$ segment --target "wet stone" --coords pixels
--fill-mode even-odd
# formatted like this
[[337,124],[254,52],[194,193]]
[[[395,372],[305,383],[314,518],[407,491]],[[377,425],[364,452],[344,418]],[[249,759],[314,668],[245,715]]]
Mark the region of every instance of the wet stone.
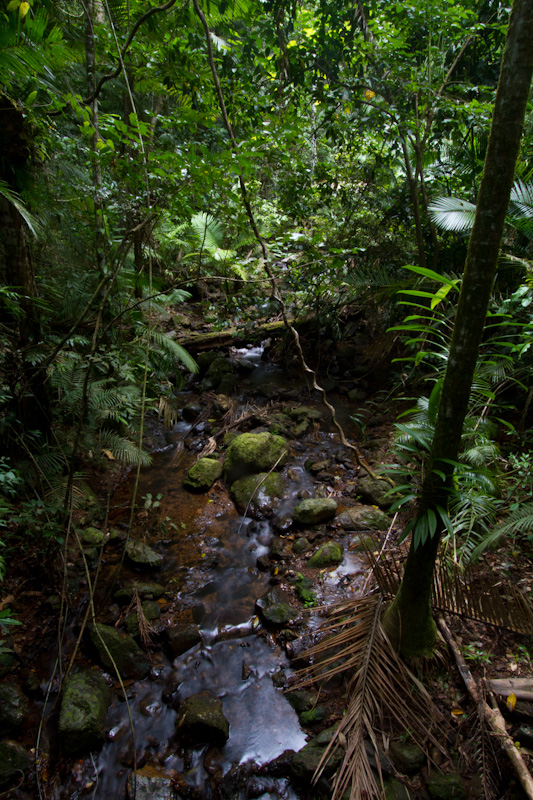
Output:
[[315,705],[317,698],[314,693],[306,690],[297,690],[286,693],[286,698],[297,713],[305,712],[311,710]]
[[391,488],[390,484],[386,480],[375,479],[368,475],[366,475],[359,480],[357,486],[358,492],[364,501],[369,504],[383,508],[389,508],[395,500],[394,494],[388,494]]
[[166,800],[174,800],[175,796],[172,784],[171,778],[159,772],[154,768],[150,766],[145,766],[128,776],[127,785],[127,791],[129,800]]
[[103,667],[113,675],[115,674],[115,667],[123,678],[141,679],[147,676],[150,670],[150,662],[146,656],[131,636],[107,625],[95,624],[89,630],[90,639],[98,655],[99,660]]
[[267,432],[257,433],[244,433],[236,437],[231,443],[226,454],[224,465],[224,472],[227,480],[231,485],[237,480],[247,475],[266,472],[285,463],[288,451],[288,444],[284,438]]
[[21,725],[28,710],[28,701],[19,686],[13,683],[4,683],[0,685],[0,729],[5,734],[10,734],[16,731]]
[[307,566],[311,568],[322,568],[336,565],[342,562],[343,558],[343,552],[342,547],[339,543],[332,541],[328,541],[307,561]]
[[273,625],[278,626],[286,625],[298,616],[298,612],[289,603],[284,593],[279,587],[275,586],[264,596],[256,601],[256,606],[264,621]]
[[290,556],[286,548],[286,542],[279,537],[274,537],[271,543],[269,554],[271,559],[276,560],[281,560],[286,559]]
[[162,566],[164,559],[163,555],[159,554],[149,546],[144,543],[137,540],[130,539],[127,543],[125,549],[126,555],[131,564],[140,569],[156,569]]
[[371,536],[366,536],[358,534],[352,538],[350,542],[349,549],[354,552],[364,553],[368,552],[372,552],[377,548],[377,543],[375,539]]
[[286,533],[292,528],[293,524],[293,520],[291,515],[287,514],[280,517],[275,515],[272,520],[272,525],[277,532],[281,533]]
[[59,721],[59,733],[63,751],[69,755],[78,755],[99,748],[105,737],[105,724],[107,711],[111,698],[111,694],[109,688],[100,674],[91,670],[84,670],[78,673],[71,673],[66,679],[62,697]]
[[277,472],[261,473],[244,477],[234,482],[230,489],[239,512],[251,516],[268,516],[272,512],[274,504],[284,495],[285,485],[283,477]]
[[294,519],[297,523],[305,525],[316,525],[328,521],[334,517],[337,509],[337,502],[332,498],[312,498],[302,500],[295,508],[293,514]]
[[311,545],[310,540],[306,537],[300,537],[294,541],[292,548],[294,554],[298,555],[302,554],[306,552],[310,549]]
[[308,725],[315,724],[321,722],[326,718],[327,714],[327,710],[323,705],[318,705],[313,708],[300,714],[299,718],[301,725]]
[[95,527],[89,527],[79,532],[79,536],[81,541],[83,545],[88,546],[98,547],[102,545],[105,539],[105,534],[99,529]]
[[31,767],[33,762],[33,757],[25,748],[16,741],[8,740],[0,741],[0,786],[5,786],[19,779],[23,773]]
[[[161,614],[161,609],[157,602],[153,601],[144,601],[141,605],[142,610],[145,620],[149,623],[159,618]],[[135,611],[126,618],[125,625],[127,631],[131,636],[140,636],[139,619],[137,611]]]
[[194,624],[180,624],[180,625],[169,627],[166,632],[166,641],[172,657],[176,658],[186,652],[197,644],[201,642],[201,635],[198,626]]
[[185,739],[187,744],[195,745],[202,744],[212,744],[218,746],[223,746],[229,738],[229,723],[224,715],[221,700],[208,691],[203,691],[185,699],[179,709],[176,724],[176,729],[180,736]]

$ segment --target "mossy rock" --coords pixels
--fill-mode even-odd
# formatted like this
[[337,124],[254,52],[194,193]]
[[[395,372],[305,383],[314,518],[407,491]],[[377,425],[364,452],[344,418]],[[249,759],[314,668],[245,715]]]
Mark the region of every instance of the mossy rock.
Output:
[[357,482],[357,491],[365,503],[387,509],[392,505],[396,498],[393,492],[389,494],[391,487],[387,481],[373,478],[369,475],[365,475]]
[[339,543],[332,541],[328,541],[307,561],[307,566],[311,568],[323,568],[333,566],[342,562],[343,560],[343,551],[342,547]]
[[149,764],[128,775],[127,786],[127,793],[129,800],[167,800],[175,800],[176,796],[174,792],[172,780],[169,776],[162,773]]
[[398,780],[394,778],[389,778],[384,781],[385,795],[385,800],[411,800],[411,795],[406,786]]
[[431,800],[463,800],[466,796],[464,785],[461,776],[456,773],[441,773],[435,775],[428,781],[427,788]]
[[317,409],[305,406],[301,406],[290,409],[285,412],[288,416],[299,421],[304,420],[313,421],[317,421],[323,418],[323,413]]
[[329,521],[334,517],[338,507],[336,501],[332,498],[309,498],[301,501],[295,508],[293,514],[293,518],[298,524],[307,525],[317,525]]
[[265,622],[275,626],[282,626],[286,625],[292,621],[298,616],[298,612],[289,603],[287,598],[283,592],[279,587],[275,586],[265,595],[256,601],[256,606]]
[[390,758],[398,771],[409,775],[417,773],[426,763],[426,756],[423,750],[418,745],[405,742],[399,742],[393,741],[390,746],[389,753]]
[[125,550],[126,556],[132,565],[140,569],[157,569],[162,566],[164,559],[163,555],[158,553],[146,544],[137,540],[131,539],[126,543]]
[[292,546],[292,550],[295,555],[299,555],[304,553],[308,551],[311,547],[311,543],[307,537],[300,537],[295,540]]
[[118,630],[113,627],[97,623],[89,628],[89,633],[91,641],[98,655],[99,660],[103,667],[112,674],[115,674],[115,665],[122,678],[131,678],[137,681],[147,676],[150,670],[150,662],[146,656],[131,636]]
[[307,711],[303,712],[299,715],[299,720],[302,725],[309,725],[316,724],[323,721],[327,716],[327,709],[322,705],[318,705],[313,708]]
[[[291,772],[295,778],[309,785],[327,746],[336,732],[336,727],[326,729],[316,736],[297,753],[291,758]],[[342,761],[343,755],[342,748],[338,748],[333,753],[325,768],[325,775],[332,775],[337,769]]]
[[368,530],[387,531],[390,525],[390,520],[387,514],[380,509],[374,506],[363,505],[346,509],[336,517],[336,521],[344,530],[351,531]]
[[59,732],[61,744],[65,753],[70,756],[82,754],[99,748],[105,739],[105,724],[108,708],[111,698],[111,691],[100,674],[93,671],[85,670],[78,673],[72,673],[66,678],[61,703],[59,722]]
[[310,691],[306,690],[295,690],[286,694],[286,698],[298,714],[311,710],[315,705],[317,701],[317,695]]
[[184,487],[192,491],[199,492],[208,491],[213,484],[222,474],[222,465],[218,460],[210,458],[202,458],[191,467],[184,481]]
[[15,741],[9,740],[0,741],[0,786],[5,786],[17,780],[20,780],[21,774],[29,770],[33,763],[33,757],[22,745]]
[[270,513],[277,499],[282,498],[285,492],[285,482],[282,476],[276,472],[260,473],[241,478],[233,483],[231,490],[235,503],[240,513],[246,513],[251,516]]
[[105,535],[100,529],[91,526],[80,531],[79,536],[81,541],[83,545],[91,547],[99,547],[103,544],[105,539]]
[[206,690],[185,699],[179,709],[176,724],[177,733],[189,743],[194,745],[209,744],[223,746],[229,738],[229,723],[224,714],[221,700]]
[[[161,610],[159,604],[152,600],[148,600],[141,603],[142,610],[145,620],[149,623],[157,619],[161,616]],[[126,618],[125,625],[127,633],[137,638],[140,634],[138,613],[135,611]]]
[[10,734],[14,732],[21,726],[28,709],[28,700],[18,685],[14,683],[2,683],[0,686],[0,728],[3,733]]
[[119,603],[123,604],[131,602],[136,589],[142,600],[156,600],[164,594],[166,588],[162,585],[157,583],[143,582],[138,582],[122,588],[116,591],[113,596],[114,600]]
[[243,433],[233,439],[227,451],[224,463],[224,472],[227,482],[232,484],[237,480],[245,476],[270,471],[275,465],[279,467],[287,461],[288,445],[283,437],[267,432],[259,433]]

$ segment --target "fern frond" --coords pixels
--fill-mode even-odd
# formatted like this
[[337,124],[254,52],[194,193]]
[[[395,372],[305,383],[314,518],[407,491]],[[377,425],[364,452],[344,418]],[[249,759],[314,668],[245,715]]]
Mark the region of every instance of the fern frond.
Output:
[[118,460],[126,464],[136,466],[140,463],[143,466],[150,466],[152,461],[151,455],[142,449],[137,445],[113,431],[104,428],[99,431],[100,447],[104,450],[110,450],[113,456]]
[[171,356],[175,363],[182,363],[191,373],[198,373],[198,366],[196,362],[184,348],[176,342],[169,336],[159,331],[154,330],[150,330],[150,338],[153,343]]

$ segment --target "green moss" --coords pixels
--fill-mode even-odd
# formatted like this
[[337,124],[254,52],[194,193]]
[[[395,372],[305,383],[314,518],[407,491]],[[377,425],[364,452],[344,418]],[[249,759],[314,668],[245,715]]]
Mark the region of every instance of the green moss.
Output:
[[280,466],[286,461],[288,446],[285,438],[266,432],[256,434],[252,433],[245,433],[238,436],[231,442],[227,452],[224,464],[224,471],[226,478],[230,484],[244,476],[272,470],[275,465]]
[[208,458],[203,458],[191,467],[184,481],[184,487],[192,491],[207,491],[212,485],[222,474],[222,466],[220,462],[214,459]]

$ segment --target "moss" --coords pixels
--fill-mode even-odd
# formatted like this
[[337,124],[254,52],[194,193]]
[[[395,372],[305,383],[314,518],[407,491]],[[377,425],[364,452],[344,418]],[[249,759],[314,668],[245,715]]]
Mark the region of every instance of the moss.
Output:
[[222,466],[220,462],[214,459],[208,458],[203,458],[191,467],[184,481],[184,487],[192,491],[207,491],[212,485],[222,474]]
[[277,473],[273,472],[271,473],[261,473],[242,478],[233,483],[231,491],[238,509],[242,514],[246,511],[253,514],[257,511],[263,511],[272,506],[273,499],[283,497],[285,486],[282,476]]
[[433,656],[438,637],[437,630],[431,611],[431,604],[418,602],[413,604],[406,603],[400,586],[397,596],[386,610],[383,619],[383,626],[393,646],[402,657],[408,659],[429,658]]
[[224,471],[226,478],[230,484],[245,476],[271,470],[275,465],[280,466],[286,461],[288,446],[286,441],[283,437],[266,432],[256,434],[252,433],[245,433],[238,436],[231,442],[226,455],[224,466]]

